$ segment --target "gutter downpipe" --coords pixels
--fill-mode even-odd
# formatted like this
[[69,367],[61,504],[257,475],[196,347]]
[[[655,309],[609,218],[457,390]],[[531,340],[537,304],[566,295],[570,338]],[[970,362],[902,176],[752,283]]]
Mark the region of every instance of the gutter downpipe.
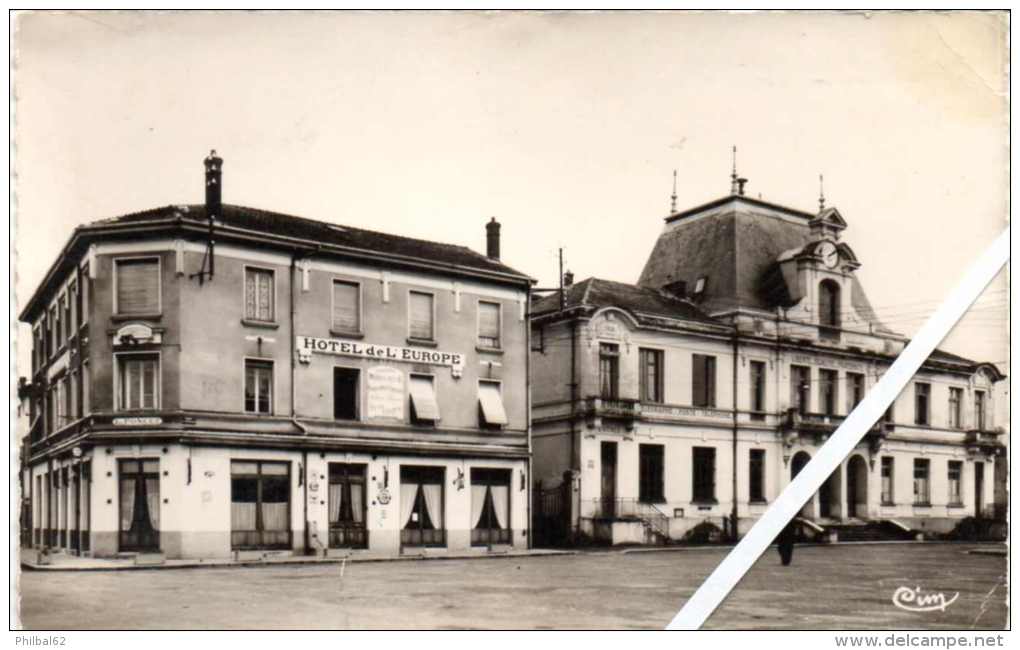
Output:
[[738,541],[738,482],[737,478],[738,464],[738,382],[737,378],[738,368],[738,341],[739,335],[736,328],[736,322],[734,322],[732,365],[732,449],[733,462],[732,467],[732,501],[731,524],[731,535],[734,542]]
[[[310,549],[310,536],[308,510],[308,486],[307,475],[308,460],[307,447],[302,452],[302,461],[299,478],[303,489],[303,554],[308,556]],[[290,409],[290,421],[301,431],[303,436],[308,436],[308,429],[297,420],[296,399],[296,368],[297,356],[295,342],[292,340],[288,342],[290,349],[290,386],[291,390]],[[293,339],[295,335],[296,312],[295,295],[296,263],[300,254],[297,250],[291,255],[289,297],[290,308],[289,321],[290,328],[289,337]]]
[[570,398],[570,420],[571,460],[571,483],[569,492],[571,496],[570,505],[572,511],[570,525],[573,530],[570,535],[572,541],[579,530],[580,518],[580,506],[581,502],[580,485],[578,485],[577,512],[573,512],[574,501],[573,497],[575,477],[580,476],[580,451],[578,446],[576,426],[577,400],[578,389],[576,375],[577,321],[574,317],[570,322],[571,342],[570,346],[571,352]]
[[525,301],[524,314],[526,346],[526,414],[527,448],[526,504],[526,524],[528,528],[526,543],[528,549],[533,548],[533,534],[532,487],[533,479],[532,472],[533,468],[532,421],[532,388],[531,365],[531,328],[530,324],[531,310],[531,286],[529,285],[525,293]]

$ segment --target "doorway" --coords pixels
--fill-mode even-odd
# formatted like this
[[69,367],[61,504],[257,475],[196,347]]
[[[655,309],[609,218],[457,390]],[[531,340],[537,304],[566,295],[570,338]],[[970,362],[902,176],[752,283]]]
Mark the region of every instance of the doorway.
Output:
[[601,514],[605,517],[616,517],[616,484],[617,462],[617,443],[602,441],[601,446]]
[[975,478],[975,511],[974,516],[978,518],[982,518],[984,511],[984,500],[983,496],[984,484],[984,462],[974,462]]
[[867,489],[868,471],[866,462],[860,455],[854,455],[847,463],[847,498],[848,518],[865,518],[867,513]]
[[143,459],[139,460],[120,460],[119,465],[119,547],[120,551],[159,551],[159,526],[160,504],[159,477],[159,461],[154,459]]
[[365,486],[366,464],[329,463],[329,489],[328,496],[329,518],[329,548],[367,548],[367,529],[365,523],[365,509],[366,503]]

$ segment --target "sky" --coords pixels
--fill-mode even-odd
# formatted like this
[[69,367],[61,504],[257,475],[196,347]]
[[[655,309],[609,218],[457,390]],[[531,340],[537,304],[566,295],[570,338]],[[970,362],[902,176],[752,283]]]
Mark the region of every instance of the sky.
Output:
[[[817,210],[820,173],[828,206],[837,206],[850,225],[843,235],[863,265],[857,272],[878,314],[894,329],[910,336],[1008,221],[1007,17],[1000,13],[385,13],[21,13],[14,34],[16,311],[28,300],[76,225],[167,204],[203,202],[203,158],[214,147],[224,159],[224,201],[485,250],[485,222],[493,215],[502,222],[502,260],[549,287],[557,282],[557,249],[576,276],[635,282],[667,216],[674,169],[680,210],[728,194],[732,146],[750,195],[804,210]],[[959,354],[1004,365],[1008,358],[1006,277],[1002,273],[941,347]],[[29,349],[18,345],[19,374],[27,374]]]

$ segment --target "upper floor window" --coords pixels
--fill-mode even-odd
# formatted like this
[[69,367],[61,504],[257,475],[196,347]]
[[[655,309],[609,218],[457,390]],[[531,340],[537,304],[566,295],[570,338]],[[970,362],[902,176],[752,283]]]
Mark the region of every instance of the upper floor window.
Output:
[[43,348],[42,331],[41,326],[37,325],[33,330],[32,370],[33,374],[38,371],[42,364],[43,356]]
[[824,415],[836,415],[837,391],[838,374],[835,370],[823,369],[819,371],[822,408]]
[[692,404],[697,407],[703,407],[714,408],[716,404],[716,358],[713,356],[694,354],[692,358],[693,371],[692,378]]
[[804,366],[792,365],[790,367],[791,393],[791,407],[795,409],[802,414],[808,413],[810,409],[810,368]]
[[128,355],[117,355],[118,379],[119,387],[117,404],[119,410],[150,409],[158,409],[160,400],[160,377],[159,356],[150,354],[132,354]]
[[759,361],[750,361],[751,393],[750,409],[752,413],[752,419],[764,419],[764,414],[766,410],[765,396],[766,382],[766,366],[765,362]]
[[274,270],[248,267],[245,271],[245,319],[256,321],[271,322],[275,320],[275,299]]
[[974,428],[980,430],[984,430],[986,425],[985,410],[985,392],[981,390],[974,390]]
[[341,420],[358,420],[360,370],[354,368],[334,367],[334,418]]
[[356,334],[361,333],[361,311],[360,284],[335,280],[333,286],[332,329],[339,332]]
[[949,388],[948,423],[951,428],[962,428],[962,412],[963,388],[951,387]]
[[915,505],[930,505],[930,460],[926,459],[914,459],[914,483],[913,488]]
[[125,315],[143,315],[158,314],[160,310],[160,265],[158,257],[115,260],[116,305],[115,313]]
[[749,452],[749,500],[752,502],[765,502],[765,449],[751,449]]
[[834,280],[826,279],[821,282],[819,286],[819,322],[823,327],[840,328],[840,287]]
[[60,346],[60,333],[61,329],[60,322],[60,313],[57,306],[55,305],[50,308],[49,324],[50,328],[49,336],[50,346],[49,351],[51,355],[56,353]]
[[435,390],[434,377],[430,375],[410,374],[409,379],[409,385],[411,418],[412,424],[422,424],[433,425],[440,420],[440,412]]
[[501,348],[501,305],[498,303],[478,301],[478,344],[481,347],[492,348]]
[[69,336],[75,334],[80,323],[78,300],[78,292],[77,281],[72,281],[68,290],[68,301],[65,319],[68,322]]
[[849,372],[846,374],[847,386],[847,414],[851,413],[856,406],[862,401],[864,394],[864,375],[861,373]]
[[272,361],[256,360],[245,360],[245,381],[244,408],[246,413],[269,414],[273,413],[273,365]]
[[922,425],[928,425],[930,421],[930,383],[915,382],[915,424]]
[[479,380],[478,389],[479,404],[482,426],[489,428],[501,428],[509,423],[502,397],[502,385],[500,381]]
[[640,359],[640,392],[641,400],[647,402],[660,403],[664,402],[663,391],[663,352],[659,350],[645,349],[639,349]]
[[81,274],[82,279],[81,288],[81,306],[79,316],[80,324],[84,324],[88,322],[90,307],[90,286],[91,282],[89,278],[89,268],[87,264],[82,267]]
[[600,343],[599,352],[599,393],[602,398],[611,399],[617,399],[619,392],[619,345],[610,343]]
[[70,295],[65,293],[60,298],[59,304],[62,312],[61,317],[62,328],[61,337],[61,341],[66,342],[71,338],[72,330]]
[[435,337],[434,316],[434,296],[429,293],[409,291],[409,338],[432,341]]

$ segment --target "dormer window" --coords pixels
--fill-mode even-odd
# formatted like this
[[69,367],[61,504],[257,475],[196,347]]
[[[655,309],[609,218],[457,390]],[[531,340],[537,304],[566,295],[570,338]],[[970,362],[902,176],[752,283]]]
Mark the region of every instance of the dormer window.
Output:
[[819,286],[819,297],[818,301],[819,307],[819,324],[823,327],[837,329],[840,327],[841,304],[840,299],[840,287],[834,280],[826,279],[821,282]]

